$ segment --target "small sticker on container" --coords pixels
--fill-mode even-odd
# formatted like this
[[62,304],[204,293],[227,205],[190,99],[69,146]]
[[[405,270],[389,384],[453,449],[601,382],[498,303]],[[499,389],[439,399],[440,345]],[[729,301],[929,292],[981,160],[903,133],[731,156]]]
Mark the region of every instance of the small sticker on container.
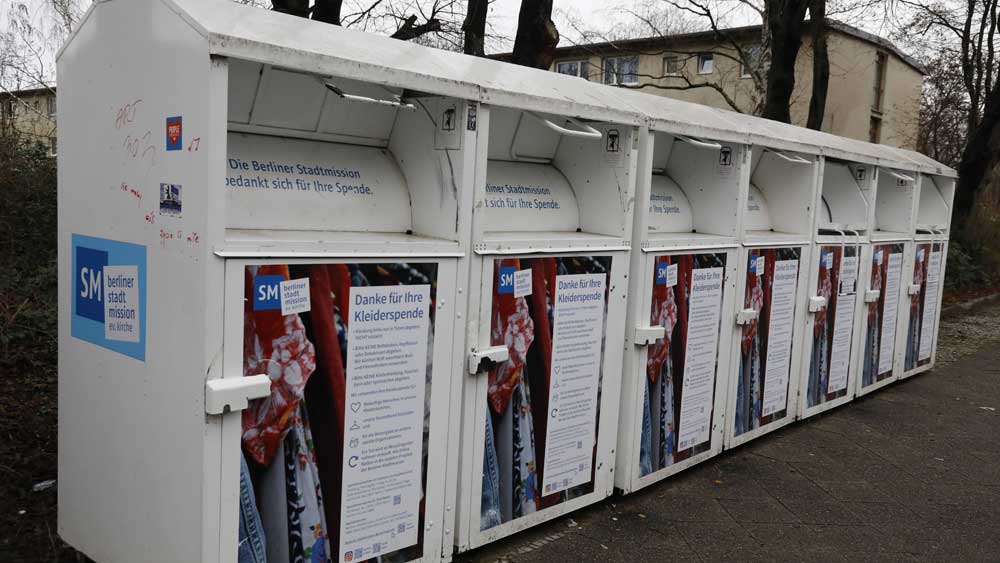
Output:
[[917,261],[923,262],[925,254],[925,249],[921,248],[919,248],[917,254]]
[[182,131],[182,116],[166,117],[166,151],[177,151],[182,150],[182,142],[183,138]]
[[883,262],[883,250],[879,249],[875,254],[874,259],[874,263],[877,265],[881,265]]
[[512,266],[502,266],[499,270],[497,293],[499,295],[510,294],[514,294],[514,277],[516,272],[516,268]]
[[298,279],[290,280],[280,282],[280,303],[282,315],[288,315],[309,312],[311,308],[309,282],[309,278],[302,278]]
[[671,264],[667,267],[666,274],[666,278],[665,285],[668,287],[673,287],[677,285],[678,279],[678,264]]
[[525,269],[514,272],[514,288],[513,293],[516,298],[528,296],[532,294],[532,269]]
[[605,154],[605,162],[615,166],[620,166],[622,162],[621,137],[620,131],[617,129],[610,129],[605,136],[605,143],[606,147]]
[[765,257],[763,255],[756,257],[756,272],[759,277],[763,275],[765,268]]
[[182,215],[182,186],[177,184],[160,183],[160,190],[159,214],[162,215],[180,218]]
[[284,275],[259,275],[254,277],[253,281],[254,285],[253,292],[253,311],[259,311],[276,310],[281,309],[280,288],[280,284],[285,281]]
[[823,264],[826,269],[832,269],[833,263],[833,252],[827,252],[823,254]]

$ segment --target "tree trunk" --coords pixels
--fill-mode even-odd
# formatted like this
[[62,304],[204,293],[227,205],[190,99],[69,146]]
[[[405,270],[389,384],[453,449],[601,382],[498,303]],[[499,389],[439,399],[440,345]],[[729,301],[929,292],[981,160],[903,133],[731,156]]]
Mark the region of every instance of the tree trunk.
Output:
[[979,121],[978,126],[969,137],[958,168],[959,176],[955,194],[952,221],[954,230],[960,232],[975,205],[977,195],[987,171],[992,168],[1000,165],[1000,88],[994,88],[987,99],[983,114]]
[[771,34],[771,62],[767,74],[767,83],[762,117],[769,119],[790,123],[790,103],[795,83],[795,63],[801,44],[803,21],[809,0],[766,0],[769,5],[767,12],[768,24]]
[[485,57],[485,33],[488,5],[489,7],[489,0],[468,0],[467,13],[462,28],[464,35],[464,43],[463,50],[465,54],[481,57]]
[[830,68],[827,38],[827,27],[825,19],[826,0],[812,0],[810,7],[810,16],[812,28],[813,54],[813,73],[812,90],[806,127],[821,131],[824,118],[829,82]]
[[559,34],[554,23],[551,19],[553,0],[522,0],[519,14],[517,30],[512,55],[512,62],[519,65],[543,69],[547,69],[551,66],[554,54],[554,50],[559,40]]
[[304,18],[308,18],[310,13],[309,0],[272,0],[272,5],[274,10],[280,12]]
[[319,21],[336,25],[342,25],[341,16],[342,0],[316,0],[313,12],[313,19]]

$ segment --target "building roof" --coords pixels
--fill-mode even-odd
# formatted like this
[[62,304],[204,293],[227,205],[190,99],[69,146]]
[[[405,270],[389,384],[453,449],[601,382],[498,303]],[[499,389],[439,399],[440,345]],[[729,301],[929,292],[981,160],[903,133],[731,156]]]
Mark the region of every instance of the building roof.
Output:
[[[681,43],[715,39],[717,32],[711,30],[622,40],[577,44],[555,48],[555,58],[588,55],[611,52],[642,52],[654,49],[663,50]],[[922,74],[926,74],[925,66],[886,39],[836,20],[826,19],[829,29],[847,35],[877,46],[894,54],[907,64]],[[760,25],[725,28],[724,32],[735,37],[756,37],[762,29]],[[509,61],[512,53],[501,53],[491,57],[498,60]],[[805,20],[806,32],[811,28],[812,21]]]
[[44,87],[7,91],[0,91],[0,98],[33,96],[36,95],[46,95],[54,93],[57,87],[53,86],[51,87]]

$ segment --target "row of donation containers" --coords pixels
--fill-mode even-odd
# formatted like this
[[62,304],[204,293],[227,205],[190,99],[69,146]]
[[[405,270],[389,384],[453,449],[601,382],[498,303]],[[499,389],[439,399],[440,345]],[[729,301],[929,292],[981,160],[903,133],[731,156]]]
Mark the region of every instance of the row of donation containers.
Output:
[[[621,492],[629,493],[766,433],[933,366],[955,175],[916,155],[556,75],[427,49],[224,2],[145,1],[97,3],[60,55],[59,260],[59,531],[64,539],[97,561],[439,561]],[[514,83],[505,95],[491,81]]]

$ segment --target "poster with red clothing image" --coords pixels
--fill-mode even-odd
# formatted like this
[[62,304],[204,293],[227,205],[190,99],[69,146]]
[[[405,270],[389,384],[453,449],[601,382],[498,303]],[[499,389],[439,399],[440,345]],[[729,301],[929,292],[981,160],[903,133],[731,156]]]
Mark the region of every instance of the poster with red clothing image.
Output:
[[654,258],[650,319],[650,325],[664,327],[666,336],[650,345],[647,351],[646,382],[640,460],[640,475],[644,476],[701,453],[709,449],[716,384],[722,301],[727,257],[725,253],[706,253],[658,256]]
[[612,259],[605,256],[568,256],[560,257],[511,257],[494,260],[490,325],[492,345],[506,345],[510,358],[489,371],[488,380],[480,528],[484,530],[592,492],[607,311],[607,298]]
[[253,401],[243,413],[243,455],[247,462],[242,481],[254,491],[255,504],[241,503],[241,517],[259,520],[269,561],[361,561],[383,559],[406,561],[421,558],[429,428],[429,404],[433,353],[437,263],[386,262],[353,264],[271,264],[246,267],[244,277],[244,375],[267,374],[271,380],[271,396]]

